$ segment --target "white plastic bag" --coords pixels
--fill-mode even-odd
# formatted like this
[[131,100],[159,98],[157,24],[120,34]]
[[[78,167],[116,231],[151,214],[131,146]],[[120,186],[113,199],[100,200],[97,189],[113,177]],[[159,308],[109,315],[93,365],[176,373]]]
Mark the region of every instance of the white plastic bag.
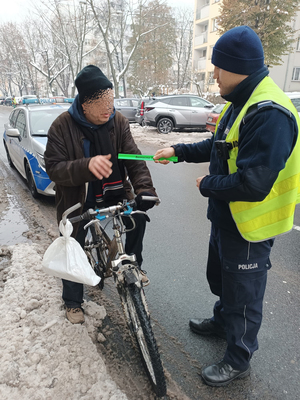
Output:
[[61,221],[59,225],[59,229],[63,236],[58,238],[49,246],[44,255],[42,263],[43,271],[51,275],[74,282],[81,283],[93,286],[97,285],[100,281],[100,277],[96,275],[89,262],[87,257],[79,243],[75,239],[71,237],[73,227],[70,221],[66,219],[66,225]]

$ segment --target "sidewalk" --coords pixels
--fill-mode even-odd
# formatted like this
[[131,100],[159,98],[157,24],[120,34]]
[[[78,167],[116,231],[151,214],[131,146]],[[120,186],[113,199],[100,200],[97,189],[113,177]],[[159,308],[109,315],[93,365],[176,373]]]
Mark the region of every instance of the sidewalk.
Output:
[[86,320],[84,325],[72,325],[65,317],[65,313],[61,299],[61,285],[60,280],[45,274],[41,269],[42,256],[38,253],[39,245],[26,243],[7,247],[0,247],[0,311],[1,315],[0,344],[1,361],[0,366],[0,400],[96,400],[127,400],[127,396],[118,389],[115,383],[107,373],[105,364],[93,342],[105,340],[103,334],[97,334],[97,327],[101,326],[106,314],[105,308],[91,301],[84,304]]

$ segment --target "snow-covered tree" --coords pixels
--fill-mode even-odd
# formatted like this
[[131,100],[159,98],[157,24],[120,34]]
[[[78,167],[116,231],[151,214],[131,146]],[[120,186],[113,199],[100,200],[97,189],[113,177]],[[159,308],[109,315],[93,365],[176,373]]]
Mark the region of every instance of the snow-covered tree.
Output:
[[269,65],[277,65],[282,63],[281,56],[289,52],[293,43],[293,36],[294,32],[292,20],[299,9],[299,0],[223,0],[220,10],[220,16],[218,20],[218,24],[221,34],[236,26],[247,25],[251,27],[258,35],[262,42],[265,54],[265,63]]

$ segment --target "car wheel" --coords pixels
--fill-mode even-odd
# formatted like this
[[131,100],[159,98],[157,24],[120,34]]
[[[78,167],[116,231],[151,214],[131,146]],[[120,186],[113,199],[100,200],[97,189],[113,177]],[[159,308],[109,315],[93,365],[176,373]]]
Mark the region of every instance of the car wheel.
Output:
[[15,168],[10,156],[8,149],[5,143],[4,144],[5,149],[7,157],[7,158],[9,165],[11,168]]
[[143,119],[140,125],[143,127],[147,126],[146,125],[146,123],[144,119]]
[[167,134],[171,132],[173,128],[173,123],[171,119],[167,118],[162,118],[158,121],[157,126],[158,132],[162,134]]
[[34,179],[30,168],[28,164],[26,164],[26,175],[29,189],[31,193],[34,198],[38,198],[39,195],[37,191]]

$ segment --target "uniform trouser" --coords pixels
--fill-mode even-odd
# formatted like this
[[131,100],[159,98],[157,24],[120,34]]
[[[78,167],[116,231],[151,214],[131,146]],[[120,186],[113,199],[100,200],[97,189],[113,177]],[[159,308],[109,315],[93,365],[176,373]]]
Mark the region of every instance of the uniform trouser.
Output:
[[[132,217],[134,218],[136,225],[135,229],[127,233],[126,232],[125,252],[128,254],[135,254],[137,258],[138,265],[141,266],[143,259],[142,260],[143,239],[145,231],[146,223],[146,219],[145,215],[141,214],[134,214]],[[81,307],[83,300],[83,284],[78,283],[69,281],[63,279],[63,292],[62,297],[65,303],[66,307],[74,308]],[[82,247],[84,246],[86,232],[83,228],[87,221],[83,221],[80,225],[76,238]],[[132,224],[129,218],[123,218],[123,220],[128,229],[132,228]]]
[[221,229],[212,224],[207,265],[207,277],[212,293],[218,296],[219,300],[215,303],[213,320],[224,327],[227,332],[227,348],[223,360],[235,369],[243,371],[247,369],[254,351],[258,349],[257,335],[261,325],[263,301],[267,279],[267,270],[271,268],[269,256],[274,239],[256,243],[250,243],[243,239],[238,232],[232,232]]

